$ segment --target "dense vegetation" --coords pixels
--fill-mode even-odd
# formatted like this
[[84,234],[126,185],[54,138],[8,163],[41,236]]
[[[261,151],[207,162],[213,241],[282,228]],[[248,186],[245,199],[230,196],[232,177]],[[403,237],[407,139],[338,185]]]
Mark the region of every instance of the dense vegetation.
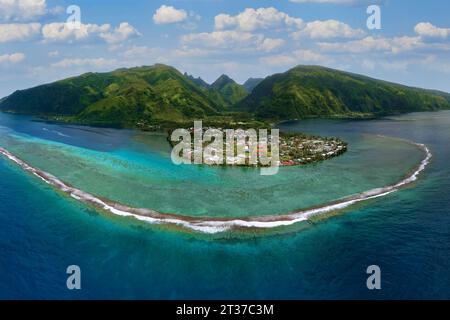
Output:
[[164,65],[153,65],[155,66],[126,69],[120,69],[110,73],[91,73],[22,91],[17,91],[2,102],[0,108],[6,111],[44,115],[71,116],[73,121],[102,125],[106,124],[132,126],[139,122],[179,121],[184,119],[201,118],[217,115],[220,106],[213,100],[198,86],[175,69]]
[[378,80],[363,76],[316,66],[299,66],[284,73],[270,76],[256,86],[250,95],[237,105],[237,110],[244,110],[254,113],[257,117],[267,119],[299,119],[314,116],[377,116],[385,114],[438,110],[450,108],[450,95],[442,92],[413,88]]
[[211,88],[219,93],[219,95],[223,98],[225,102],[225,106],[232,106],[244,99],[248,94],[247,90],[243,86],[238,84],[233,80],[225,75],[221,75],[211,86]]
[[254,88],[264,80],[263,78],[249,78],[243,85],[246,90],[250,93],[252,92]]
[[17,91],[11,95],[0,100],[0,110],[9,112],[38,115],[64,121],[95,125],[136,127],[147,128],[154,126],[172,127],[181,124],[192,124],[192,119],[202,119],[210,124],[224,125],[228,123],[236,126],[244,124],[264,125],[264,121],[295,119],[314,116],[376,116],[385,114],[445,109],[450,108],[450,95],[442,92],[412,88],[322,67],[308,66],[300,66],[281,74],[277,74],[264,79],[250,79],[242,86],[224,74],[211,85],[201,79],[183,74],[169,66],[158,64],[153,66],[118,70],[107,73],[90,73],[25,90]]

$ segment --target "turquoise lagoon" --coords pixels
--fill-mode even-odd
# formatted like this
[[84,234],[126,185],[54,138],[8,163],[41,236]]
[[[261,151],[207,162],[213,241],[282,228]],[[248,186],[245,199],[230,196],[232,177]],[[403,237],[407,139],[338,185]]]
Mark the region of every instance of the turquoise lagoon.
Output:
[[[281,214],[322,204],[364,191],[398,182],[414,169],[424,157],[423,151],[405,140],[426,144],[433,154],[433,160],[415,183],[395,193],[347,209],[343,214],[316,222],[304,222],[300,230],[288,229],[275,235],[205,237],[189,232],[175,232],[101,214],[91,208],[64,196],[4,158],[0,159],[0,233],[1,257],[0,296],[4,298],[314,298],[449,298],[449,196],[443,191],[449,188],[447,161],[450,132],[450,112],[414,114],[371,121],[346,121],[312,120],[280,124],[281,129],[340,137],[349,142],[349,151],[343,156],[314,165],[282,168],[276,176],[261,176],[258,169],[193,166],[174,166],[170,159],[170,149],[163,135],[124,130],[103,129],[44,123],[22,116],[0,115],[0,145],[35,167],[50,173],[80,189],[133,207],[149,208],[162,212],[196,217],[235,218]],[[386,282],[381,292],[369,292],[365,286],[365,268],[371,264],[380,264]],[[70,264],[79,264],[83,272],[83,290],[76,292],[65,289],[65,268]]]

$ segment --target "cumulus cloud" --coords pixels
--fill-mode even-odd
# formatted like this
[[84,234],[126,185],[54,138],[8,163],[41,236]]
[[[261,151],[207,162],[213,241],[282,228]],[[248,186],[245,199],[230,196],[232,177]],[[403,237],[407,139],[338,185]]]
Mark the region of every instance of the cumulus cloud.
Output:
[[43,39],[47,42],[66,41],[70,42],[94,39],[100,39],[111,44],[115,44],[126,40],[134,36],[140,35],[136,29],[127,22],[122,22],[117,28],[113,29],[110,24],[96,25],[98,24],[81,24],[79,29],[72,28],[66,23],[51,23],[43,26],[42,31]]
[[105,33],[109,31],[111,27],[109,24],[98,25],[94,24],[81,24],[79,29],[72,28],[66,23],[51,23],[44,26],[42,30],[43,37],[45,41],[59,41],[80,40],[84,40],[94,35],[97,35]]
[[6,21],[29,21],[44,15],[47,13],[47,6],[45,0],[0,0],[0,19]]
[[294,32],[290,35],[297,40],[301,37],[304,36],[308,37],[312,39],[319,39],[342,38],[356,38],[364,36],[364,31],[360,29],[354,29],[347,24],[336,20],[327,20],[323,21],[318,21],[308,22],[302,30]]
[[428,22],[421,22],[415,26],[415,30],[416,34],[422,37],[427,38],[438,38],[445,39],[450,37],[450,28],[440,28]]
[[249,32],[231,31],[215,31],[210,33],[206,32],[188,34],[181,37],[181,41],[184,43],[193,43],[195,44],[213,47],[224,47],[242,44],[247,44],[256,40],[257,37],[253,34]]
[[38,23],[34,23],[24,24],[12,23],[14,24],[0,24],[0,43],[10,42],[15,41],[20,41],[29,39],[39,34],[42,26]]
[[34,22],[38,19],[44,16],[51,16],[59,14],[65,11],[63,7],[57,6],[59,7],[48,8],[47,5],[46,0],[0,0],[0,21],[11,22]]
[[14,53],[12,54],[6,54],[0,55],[0,64],[18,63],[22,61],[26,58],[25,54],[21,53]]
[[185,10],[181,10],[177,9],[172,6],[170,6],[162,5],[155,13],[153,16],[153,20],[155,24],[168,24],[181,22],[186,20],[188,16],[187,12]]
[[225,30],[223,31],[216,31],[209,33],[206,32],[190,34],[182,36],[181,41],[186,44],[193,44],[199,46],[218,48],[229,48],[235,50],[254,48],[263,51],[271,51],[281,46],[286,42],[282,39],[267,38],[261,34],[254,34],[250,32],[235,30]]
[[141,35],[140,34],[135,28],[128,23],[127,22],[123,22],[116,28],[110,32],[108,32],[100,34],[100,37],[104,39],[107,42],[111,44],[122,42],[130,38],[137,36]]
[[400,53],[400,52],[413,50],[425,47],[425,45],[421,38],[419,37],[401,36],[403,37],[395,37],[390,40],[391,44],[391,51],[394,53]]
[[284,45],[285,44],[285,40],[282,39],[266,38],[259,44],[258,48],[263,51],[269,52],[274,50]]
[[[406,36],[389,38],[368,36],[362,39],[345,42],[322,42],[318,43],[319,48],[325,51],[334,52],[357,53],[380,52],[385,52],[397,54],[402,52],[425,48],[427,47],[420,37],[412,37]],[[429,46],[427,48],[442,49],[449,49],[445,47]]]
[[226,14],[220,14],[215,17],[215,30],[222,30],[232,28],[236,28],[245,31],[253,31],[259,29],[264,29],[285,27],[300,28],[304,22],[299,18],[294,18],[283,12],[279,11],[276,8],[271,7],[267,8],[258,8],[260,9],[247,8],[242,12],[235,16],[233,16]]
[[360,40],[348,41],[350,42],[319,43],[318,45],[321,49],[326,51],[341,52],[360,53],[372,51],[389,51],[393,48],[389,40],[384,38],[378,38],[369,36]]

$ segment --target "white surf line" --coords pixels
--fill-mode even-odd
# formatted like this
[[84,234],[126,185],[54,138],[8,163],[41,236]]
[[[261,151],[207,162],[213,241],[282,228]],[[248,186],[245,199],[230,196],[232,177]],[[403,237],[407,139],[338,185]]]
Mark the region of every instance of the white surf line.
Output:
[[431,159],[432,155],[430,151],[425,145],[412,143],[420,148],[426,153],[426,158],[422,160],[420,164],[413,173],[396,184],[371,190],[344,198],[334,202],[315,208],[292,212],[284,215],[276,215],[244,218],[240,219],[225,219],[197,218],[178,215],[160,213],[156,211],[148,209],[141,209],[125,206],[107,199],[102,199],[81,190],[75,188],[67,184],[50,174],[35,168],[15,156],[5,149],[0,147],[0,153],[18,165],[26,171],[31,173],[50,185],[79,201],[84,203],[104,210],[116,215],[127,217],[132,217],[138,220],[154,224],[169,224],[181,226],[195,231],[212,234],[222,232],[236,228],[263,228],[267,229],[291,225],[307,220],[313,216],[344,209],[356,203],[385,196],[397,191],[401,188],[410,184],[417,180],[420,173],[425,170]]

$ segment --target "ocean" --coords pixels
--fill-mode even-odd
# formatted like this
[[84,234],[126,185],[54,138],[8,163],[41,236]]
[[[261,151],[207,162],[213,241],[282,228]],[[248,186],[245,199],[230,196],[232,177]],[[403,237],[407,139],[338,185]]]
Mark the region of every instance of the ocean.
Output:
[[[0,114],[0,145],[33,166],[45,171],[82,190],[132,207],[153,209],[159,212],[196,217],[247,219],[290,212],[317,206],[354,194],[396,183],[412,172],[424,157],[423,151],[407,141],[425,144],[434,156],[416,182],[386,196],[356,204],[336,213],[302,222],[290,227],[209,234],[142,222],[101,212],[61,193],[4,157],[0,157],[0,298],[7,299],[358,299],[450,299],[450,184],[449,173],[450,111],[433,113],[416,113],[376,120],[308,120],[279,124],[283,130],[340,137],[349,143],[349,151],[340,157],[309,166],[281,168],[277,176],[260,176],[258,169],[191,166],[174,166],[170,160],[170,149],[164,135],[126,130],[94,128],[38,122],[29,117]],[[77,264],[81,270],[81,290],[68,291],[66,267]],[[368,290],[366,268],[371,265],[380,265],[382,290]]]

